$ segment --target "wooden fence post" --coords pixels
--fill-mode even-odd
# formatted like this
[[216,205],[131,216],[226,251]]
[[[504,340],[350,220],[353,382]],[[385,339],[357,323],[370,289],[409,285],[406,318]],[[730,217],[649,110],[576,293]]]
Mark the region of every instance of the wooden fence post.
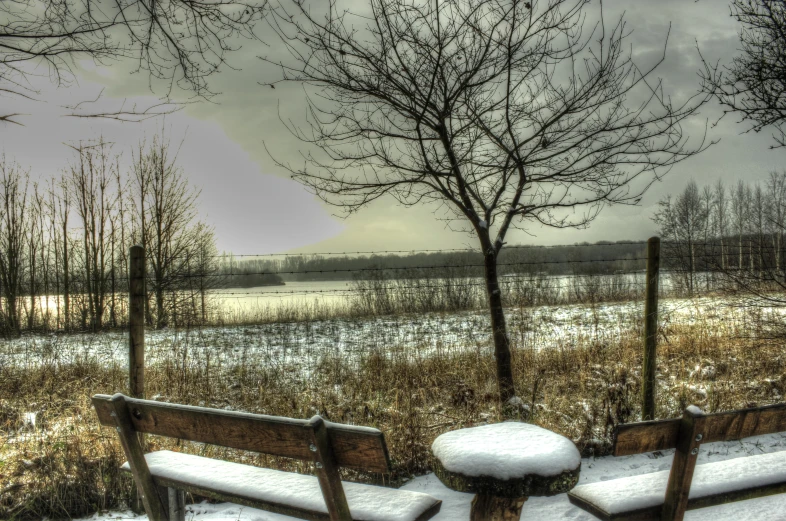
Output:
[[644,349],[642,373],[642,420],[655,420],[655,402],[656,386],[655,375],[657,362],[656,351],[658,320],[658,297],[659,277],[660,241],[659,237],[651,237],[647,243],[647,262],[645,308]]
[[[144,398],[145,334],[144,328],[145,324],[146,278],[145,251],[141,245],[135,245],[130,248],[129,257],[129,362],[129,395],[136,398]],[[137,513],[144,512],[143,504],[135,487],[131,503],[132,510]],[[139,442],[144,452],[144,439],[143,434],[139,433]]]
[[129,395],[136,398],[144,398],[144,320],[146,289],[145,284],[145,255],[144,250],[139,244],[130,248],[129,280]]

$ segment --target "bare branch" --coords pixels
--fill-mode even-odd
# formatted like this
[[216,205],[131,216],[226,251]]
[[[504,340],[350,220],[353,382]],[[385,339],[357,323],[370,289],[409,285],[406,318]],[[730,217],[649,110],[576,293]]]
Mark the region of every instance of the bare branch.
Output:
[[[208,78],[223,66],[227,66],[226,54],[239,48],[235,42],[240,38],[258,40],[253,27],[267,12],[267,0],[174,0],[150,2],[141,0],[36,0],[0,1],[0,91],[22,96],[33,91],[29,79],[38,75],[36,67],[45,65],[53,83],[59,86],[72,82],[74,60],[87,58],[98,64],[129,58],[137,59],[137,70],[146,70],[151,78],[169,82],[165,97],[169,98],[176,86],[193,92],[198,98],[208,99],[216,93],[209,88]],[[117,114],[102,115],[130,121],[142,120],[156,112],[145,110],[133,116],[122,110]]]
[[188,105],[196,102],[196,100],[184,102],[175,102],[168,100],[164,100],[141,107],[135,103],[126,109],[127,99],[123,100],[119,109],[114,111],[92,110],[85,111],[84,106],[89,104],[96,103],[100,100],[103,93],[103,89],[94,100],[81,101],[73,105],[66,105],[62,107],[72,111],[71,113],[62,115],[66,117],[110,119],[125,122],[140,122],[145,120],[178,112]]

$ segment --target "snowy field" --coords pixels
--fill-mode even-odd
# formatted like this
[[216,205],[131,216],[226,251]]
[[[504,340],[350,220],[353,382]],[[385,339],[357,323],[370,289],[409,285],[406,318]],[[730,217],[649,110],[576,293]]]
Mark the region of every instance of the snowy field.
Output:
[[[583,458],[579,485],[669,469],[673,458],[673,451],[664,451],[662,455],[655,453],[618,457]],[[786,494],[772,496],[696,510],[686,513],[685,521],[786,521]],[[699,457],[698,464],[786,450],[786,432],[746,439],[740,442],[721,442],[703,445]],[[449,490],[432,474],[411,479],[402,489],[427,493],[443,501],[441,512],[433,520],[438,521],[468,520],[472,495]],[[186,521],[290,521],[294,518],[227,503],[211,504],[205,502],[187,506]],[[520,519],[538,521],[592,521],[598,519],[588,513],[570,504],[566,494],[546,498],[533,497],[526,502]],[[101,521],[132,519],[139,521],[147,521],[147,516],[137,516],[129,511],[113,511],[96,514],[85,519]]]
[[[344,360],[351,361],[353,356],[374,353],[390,356],[403,353],[409,356],[438,355],[446,350],[485,349],[491,342],[488,314],[484,310],[448,314],[419,314],[351,319],[338,319],[256,325],[154,330],[146,331],[146,360],[151,363],[189,352],[193,355],[210,353],[211,359],[231,365],[246,356],[277,366],[308,368],[326,354],[340,354]],[[507,317],[512,341],[520,348],[540,350],[558,346],[563,348],[587,342],[617,342],[625,335],[636,334],[642,324],[643,304],[638,301],[594,305],[564,305],[507,309]],[[0,365],[23,365],[43,363],[68,363],[74,360],[95,359],[105,365],[127,366],[127,334],[123,332],[107,332],[98,334],[48,335],[31,335],[0,343]],[[672,325],[691,325],[700,321],[708,327],[739,327],[747,330],[745,322],[751,319],[744,311],[726,306],[722,299],[705,297],[694,299],[667,299],[660,302],[660,323],[664,329]]]

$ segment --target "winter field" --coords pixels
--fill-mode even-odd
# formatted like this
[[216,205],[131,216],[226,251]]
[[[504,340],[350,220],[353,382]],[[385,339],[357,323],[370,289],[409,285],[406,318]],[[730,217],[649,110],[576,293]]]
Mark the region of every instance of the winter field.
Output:
[[[248,358],[260,359],[273,367],[280,367],[287,371],[308,371],[327,356],[336,355],[351,364],[370,354],[383,357],[403,355],[415,357],[441,355],[458,351],[485,350],[491,341],[489,320],[485,311],[467,311],[455,313],[435,313],[358,318],[344,318],[265,323],[254,325],[205,327],[146,331],[146,360],[153,364],[189,355],[189,349],[225,367]],[[640,302],[585,304],[509,309],[506,316],[516,348],[531,350],[572,347],[589,343],[617,343],[641,326],[643,307]],[[85,334],[28,336],[0,343],[0,366],[25,366],[56,363],[70,364],[80,360],[94,360],[103,365],[127,368],[128,358],[127,334],[122,331],[111,331],[98,334]],[[769,308],[757,309],[755,314],[730,307],[732,303],[710,297],[691,299],[666,299],[660,302],[659,317],[665,341],[669,340],[667,332],[672,325],[686,326],[729,327],[746,331],[755,328],[765,315],[777,315],[781,311]]]
[[[444,500],[441,520],[468,518],[470,496],[446,490],[430,472],[430,444],[437,435],[450,430],[499,420],[488,321],[484,311],[323,318],[146,332],[146,396],[158,400],[302,418],[318,413],[333,421],[378,427],[385,433],[394,468],[384,482],[424,491]],[[121,507],[129,501],[130,480],[116,469],[124,460],[115,432],[99,427],[89,402],[90,395],[124,390],[127,386],[127,336],[119,331],[105,333],[28,335],[0,342],[0,519],[30,519],[90,516],[98,510],[100,519],[130,517]],[[509,308],[507,313],[522,418],[562,434],[574,441],[583,455],[581,484],[668,468],[669,454],[612,458],[607,455],[614,425],[640,419],[641,302],[606,303]],[[657,410],[659,418],[676,417],[691,402],[710,412],[780,402],[786,389],[783,341],[770,326],[783,321],[779,310],[735,307],[729,299],[709,296],[695,299],[661,299]],[[786,503],[778,496],[690,513],[689,519],[786,519]],[[738,443],[715,444],[702,451],[702,462],[786,449],[786,433]],[[532,499],[525,504],[523,519],[594,519],[570,505],[565,496]],[[178,446],[182,450],[288,470],[309,472],[305,464],[188,443]],[[235,506],[198,503],[191,507],[191,519],[278,520],[284,517]],[[151,439],[151,449],[175,448],[175,440]],[[379,483],[380,476],[349,475],[350,479]],[[741,511],[762,513],[743,517]]]

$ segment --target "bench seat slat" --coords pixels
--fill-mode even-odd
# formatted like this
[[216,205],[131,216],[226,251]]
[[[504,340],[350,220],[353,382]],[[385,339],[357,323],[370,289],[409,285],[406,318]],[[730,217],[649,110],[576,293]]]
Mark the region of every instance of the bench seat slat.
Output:
[[[258,467],[169,451],[159,451],[144,455],[156,485],[173,487],[220,500],[237,503],[316,521],[329,520],[327,510],[317,478],[313,476]],[[426,494],[358,483],[342,482],[353,520],[358,521],[422,521],[432,517],[440,510],[441,502]],[[127,462],[122,469],[128,470]]]
[[[771,453],[703,464],[696,467],[689,495],[688,510],[710,506],[752,497],[778,493],[786,491],[786,451]],[[605,520],[631,520],[660,519],[660,513],[664,500],[669,471],[656,472],[578,486],[568,494],[571,502]]]

